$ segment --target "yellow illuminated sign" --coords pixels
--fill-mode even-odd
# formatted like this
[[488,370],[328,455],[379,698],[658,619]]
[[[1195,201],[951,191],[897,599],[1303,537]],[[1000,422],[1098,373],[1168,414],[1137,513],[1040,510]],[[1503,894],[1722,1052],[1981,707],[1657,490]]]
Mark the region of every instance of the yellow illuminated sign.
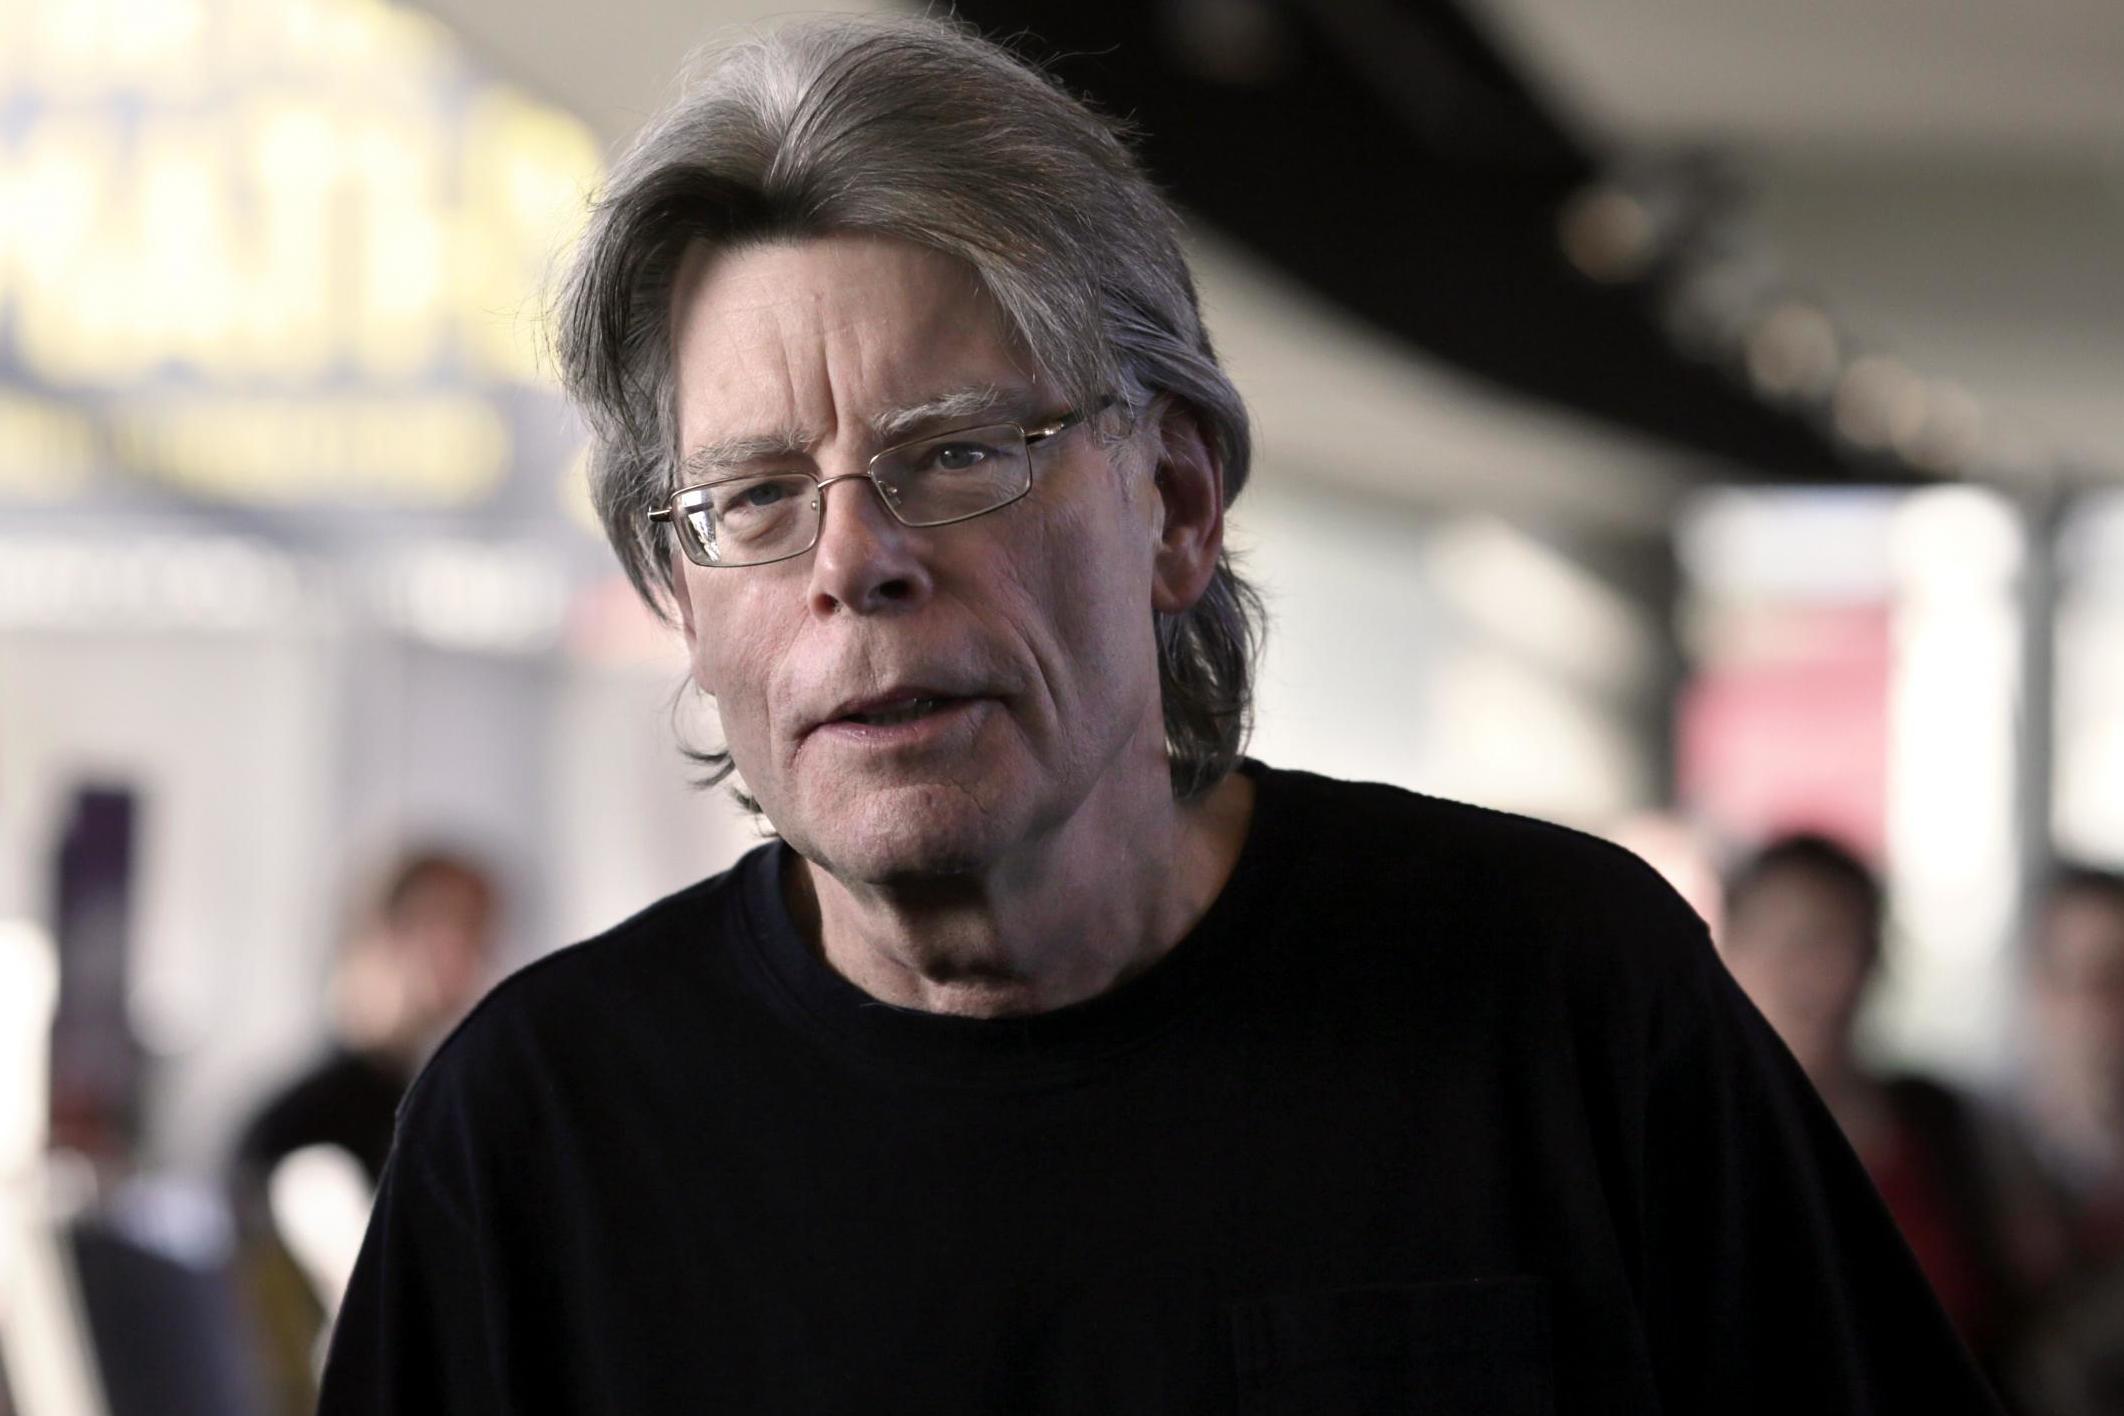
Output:
[[[538,336],[541,292],[557,251],[581,221],[599,170],[595,140],[571,117],[470,76],[448,34],[429,16],[372,0],[0,0],[0,93],[27,115],[0,134],[0,357],[45,390],[150,395],[132,407],[110,399],[109,441],[120,462],[195,487],[248,497],[299,497],[352,480],[391,500],[450,501],[489,489],[510,464],[506,425],[476,397],[480,385],[546,383]],[[15,488],[31,449],[71,446],[52,405],[36,415],[0,403],[0,488]]]
[[56,500],[74,494],[86,485],[99,462],[95,425],[88,415],[63,403],[0,391],[0,494],[39,501]]
[[200,399],[131,402],[113,416],[111,434],[118,460],[126,467],[207,496],[246,501],[317,500],[445,505],[475,501],[495,489],[505,471],[510,442],[502,419],[486,401],[472,396],[409,396],[392,398]]

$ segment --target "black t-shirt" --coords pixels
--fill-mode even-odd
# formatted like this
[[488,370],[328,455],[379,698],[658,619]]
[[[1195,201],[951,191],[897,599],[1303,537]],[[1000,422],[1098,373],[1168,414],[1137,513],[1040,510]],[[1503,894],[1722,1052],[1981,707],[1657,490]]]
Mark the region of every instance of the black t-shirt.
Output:
[[979,1020],[908,1011],[873,1000],[824,965],[794,928],[778,888],[788,851],[776,843],[594,940],[523,969],[474,1012],[415,1085],[331,1353],[321,1412],[1187,1413],[1974,1412],[1994,1409],[1849,1149],[1785,1052],[1721,969],[1695,916],[1633,856],[1567,830],[1472,807],[1250,765],[1260,791],[1236,874],[1196,929],[1142,975],[1098,998],[1031,1018]]

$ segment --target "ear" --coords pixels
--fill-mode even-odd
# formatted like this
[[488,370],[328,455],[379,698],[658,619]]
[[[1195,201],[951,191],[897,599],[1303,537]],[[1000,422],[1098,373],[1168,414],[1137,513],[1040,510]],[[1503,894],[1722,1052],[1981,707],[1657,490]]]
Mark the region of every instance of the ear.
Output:
[[1223,464],[1194,410],[1179,400],[1161,395],[1149,412],[1156,421],[1158,460],[1152,474],[1161,512],[1154,566],[1153,608],[1162,614],[1180,613],[1194,606],[1210,584],[1222,552],[1224,524]]

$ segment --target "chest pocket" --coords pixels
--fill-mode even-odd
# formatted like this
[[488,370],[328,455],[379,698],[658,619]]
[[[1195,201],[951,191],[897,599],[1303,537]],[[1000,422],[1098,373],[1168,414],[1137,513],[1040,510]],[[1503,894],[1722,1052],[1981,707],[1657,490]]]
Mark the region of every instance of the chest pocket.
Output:
[[1548,1287],[1538,1278],[1505,1278],[1298,1294],[1245,1303],[1232,1313],[1240,1416],[1468,1416],[1550,1416],[1554,1409]]

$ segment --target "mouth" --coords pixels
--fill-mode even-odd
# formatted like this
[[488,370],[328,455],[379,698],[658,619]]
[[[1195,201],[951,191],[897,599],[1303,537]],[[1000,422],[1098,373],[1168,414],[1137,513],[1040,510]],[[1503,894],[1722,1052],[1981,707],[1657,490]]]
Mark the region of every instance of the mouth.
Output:
[[851,699],[835,707],[806,733],[875,744],[912,743],[942,731],[987,701],[984,696],[951,692],[925,685],[910,685],[861,699]]
[[918,721],[962,700],[941,696],[910,696],[873,708],[845,713],[831,722],[853,723],[865,726],[893,726]]

